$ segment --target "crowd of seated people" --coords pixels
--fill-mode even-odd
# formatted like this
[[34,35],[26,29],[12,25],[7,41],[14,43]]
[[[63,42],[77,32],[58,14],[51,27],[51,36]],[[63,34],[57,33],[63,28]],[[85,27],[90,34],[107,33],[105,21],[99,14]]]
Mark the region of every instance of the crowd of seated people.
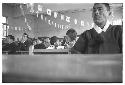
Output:
[[5,41],[6,42],[2,47],[2,51],[8,51],[8,54],[16,54],[16,51],[19,50],[18,45],[14,42],[15,40],[14,36],[10,35],[8,35]]
[[[18,37],[16,41],[15,38],[15,37],[11,35],[8,35],[6,39],[4,41],[3,39],[2,46],[2,51],[9,51],[9,54],[16,54],[16,52],[21,51],[26,51],[28,52],[31,48],[31,50],[34,49],[68,49],[72,47],[75,43],[77,36],[77,34],[75,30],[73,29],[69,29],[66,34],[66,37],[65,37],[61,39],[56,36],[48,37],[44,37],[44,39],[43,39],[39,37],[37,39],[33,38],[35,39],[29,37],[27,33],[23,33],[22,37],[21,38],[20,40]],[[12,47],[10,43],[12,43],[12,45],[14,44],[14,47],[13,45]],[[8,46],[9,48],[9,49],[7,48]]]
[[95,54],[118,53],[122,53],[123,49],[122,46],[122,41],[123,35],[122,37],[123,26],[119,25],[112,25],[110,22],[109,18],[112,12],[111,12],[110,8],[110,4],[106,3],[95,3],[93,7],[92,13],[92,17],[93,19],[94,25],[92,28],[92,29],[84,31],[79,37],[79,39],[77,38],[78,36],[76,30],[72,29],[74,28],[69,29],[66,33],[66,36],[64,36],[63,41],[60,41],[57,36],[49,37],[47,37],[42,40],[38,38],[39,39],[35,39],[29,38],[29,37],[27,33],[23,33],[21,40],[17,39],[17,41],[16,42],[14,36],[10,35],[7,36],[5,40],[2,41],[2,51],[8,51],[9,54],[14,53],[16,53],[16,51],[29,51],[30,47],[32,49],[59,49],[59,47],[62,49],[69,49],[72,54],[74,53],[87,54]]

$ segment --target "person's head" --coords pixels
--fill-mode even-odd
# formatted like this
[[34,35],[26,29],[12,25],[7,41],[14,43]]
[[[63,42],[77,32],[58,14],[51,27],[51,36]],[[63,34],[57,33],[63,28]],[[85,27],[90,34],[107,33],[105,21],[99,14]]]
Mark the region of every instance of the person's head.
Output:
[[46,37],[44,40],[45,43],[50,43],[50,41],[49,37]]
[[108,18],[109,17],[111,13],[110,9],[110,5],[107,3],[95,3],[93,7],[92,15],[94,23],[98,26],[100,27],[101,26],[105,26],[106,23]]
[[7,38],[7,42],[10,43],[14,41],[15,39],[15,37],[11,35],[8,35]]
[[72,28],[70,29],[66,32],[66,34],[71,40],[71,41],[75,40],[77,36],[77,32]]
[[22,39],[24,40],[24,41],[28,39],[28,34],[27,33],[23,33]]
[[53,45],[54,45],[55,42],[57,42],[57,38],[58,37],[54,36],[50,38],[50,44]]

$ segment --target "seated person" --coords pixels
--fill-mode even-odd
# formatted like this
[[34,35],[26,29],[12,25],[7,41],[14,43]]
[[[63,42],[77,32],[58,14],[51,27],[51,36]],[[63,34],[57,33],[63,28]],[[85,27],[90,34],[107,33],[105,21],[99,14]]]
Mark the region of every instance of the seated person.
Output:
[[122,53],[122,26],[118,25],[111,25],[109,22],[108,17],[109,17],[111,13],[109,4],[107,3],[95,3],[93,7],[93,10],[92,15],[95,26],[93,28],[82,33],[77,41],[71,50],[71,53],[75,53],[90,54],[103,54],[107,53],[105,54],[118,53]]
[[[54,36],[50,38],[50,43],[52,48],[53,47],[53,49],[58,49],[56,48],[62,44],[60,43],[58,38],[55,36]],[[53,45],[54,46],[52,46],[52,45]]]
[[21,51],[29,51],[29,47],[33,44],[32,40],[28,37],[28,34],[24,33],[21,40],[19,44],[20,50]]
[[15,40],[14,36],[10,35],[7,36],[7,41],[8,43],[4,46],[2,47],[2,51],[8,51],[8,54],[16,54],[17,49],[18,51],[18,46],[16,45],[14,41],[15,41]]
[[43,44],[44,44],[47,49],[51,44],[50,45],[50,41],[49,37],[46,37],[44,40]]
[[66,35],[64,38],[65,42],[65,45],[64,43],[65,48],[72,48],[76,42],[77,40],[77,32],[72,28],[70,29],[66,32],[67,37]]
[[35,46],[34,44],[34,49],[46,49],[45,45],[43,43],[40,39],[37,39],[36,44]]

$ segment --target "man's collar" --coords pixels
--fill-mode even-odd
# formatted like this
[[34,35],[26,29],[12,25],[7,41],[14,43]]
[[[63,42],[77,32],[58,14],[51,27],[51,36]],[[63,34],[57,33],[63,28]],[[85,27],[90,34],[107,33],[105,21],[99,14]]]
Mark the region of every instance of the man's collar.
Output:
[[108,28],[110,24],[109,20],[108,22],[107,20],[106,24],[103,29],[102,29],[95,24],[94,23],[94,27],[93,28],[98,32],[96,33],[101,33],[103,30],[105,33]]

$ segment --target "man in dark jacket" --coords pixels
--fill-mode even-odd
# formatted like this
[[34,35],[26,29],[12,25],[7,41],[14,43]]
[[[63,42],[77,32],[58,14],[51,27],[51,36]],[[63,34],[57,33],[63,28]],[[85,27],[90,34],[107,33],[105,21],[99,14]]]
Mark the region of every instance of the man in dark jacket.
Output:
[[19,42],[20,51],[29,51],[29,47],[33,44],[32,40],[28,37],[28,34],[24,33],[22,37],[22,39],[20,43]]
[[118,53],[122,53],[122,26],[118,25],[111,25],[108,20],[108,16],[109,17],[111,13],[110,11],[110,7],[108,3],[95,3],[93,7],[92,17],[93,17],[94,24],[95,24],[93,28],[89,30],[88,30],[81,34],[79,38],[72,49],[71,50],[72,53],[76,53],[89,54],[107,54]]
[[18,47],[14,41],[15,40],[14,36],[10,35],[8,35],[7,38],[7,42],[8,42],[2,49],[2,51],[8,51],[8,54],[16,54],[16,52],[18,49]]

